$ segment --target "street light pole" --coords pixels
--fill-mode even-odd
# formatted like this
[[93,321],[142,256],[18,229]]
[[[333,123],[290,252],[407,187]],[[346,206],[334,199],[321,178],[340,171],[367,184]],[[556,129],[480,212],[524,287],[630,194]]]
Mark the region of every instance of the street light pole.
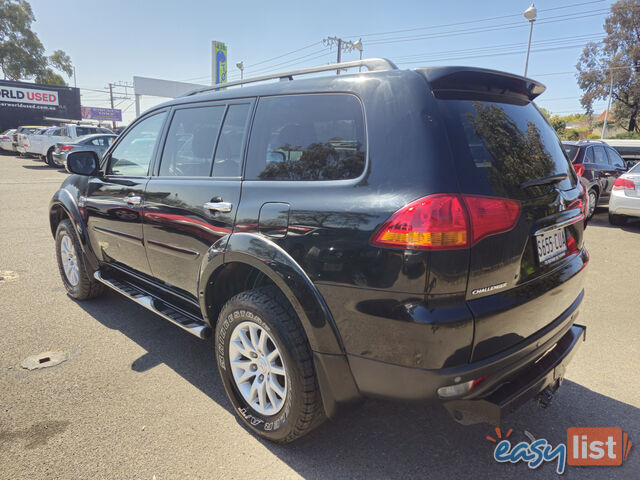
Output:
[[[241,81],[243,80],[243,76],[244,66],[243,61],[240,61],[236,63],[236,67],[240,70],[241,76]],[[243,85],[241,83],[241,89]]]
[[524,76],[527,77],[528,66],[530,51],[532,37],[533,25],[535,21],[537,14],[537,10],[533,3],[524,11],[524,17],[529,20],[530,24],[528,43],[526,57],[524,72]]
[[609,92],[608,105],[606,111],[601,135],[601,139],[604,139],[605,137],[606,132],[609,113],[609,111],[611,107],[612,91],[613,87],[613,71],[611,67],[610,70],[610,88]]

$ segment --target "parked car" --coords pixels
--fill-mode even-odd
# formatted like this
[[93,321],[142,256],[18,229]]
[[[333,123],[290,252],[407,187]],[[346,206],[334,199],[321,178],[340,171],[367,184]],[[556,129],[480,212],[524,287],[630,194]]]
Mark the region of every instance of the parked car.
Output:
[[640,162],[640,140],[636,139],[604,139],[603,141],[616,150],[627,164],[627,168],[630,168],[637,163]]
[[[285,80],[241,88],[207,89],[155,106],[133,122],[99,161],[95,152],[71,152],[66,158],[69,175],[50,203],[50,222],[62,281],[69,295],[80,301],[101,295],[106,285],[200,338],[215,335],[215,356],[223,384],[234,411],[248,428],[271,441],[291,442],[340,410],[368,396],[439,402],[462,424],[499,423],[503,415],[534,396],[545,406],[561,382],[566,367],[586,329],[574,323],[584,296],[583,285],[588,257],[583,241],[585,195],[554,131],[532,101],[546,89],[531,79],[496,71],[467,67],[441,67],[400,70],[389,60],[371,59],[274,75]],[[370,72],[299,79],[306,73],[367,66]],[[258,81],[252,78],[226,87]]]
[[38,157],[42,157],[38,153],[40,149],[40,139],[42,135],[50,135],[51,133],[57,127],[45,127],[37,130],[32,133],[24,133],[19,136],[17,150],[23,155],[34,155]]
[[29,136],[30,147],[28,152],[43,157],[47,164],[53,167],[58,167],[61,165],[55,165],[53,159],[53,154],[56,143],[61,143],[70,142],[79,137],[94,134],[113,134],[110,130],[101,127],[71,124],[49,129],[41,134],[37,134]]
[[613,149],[600,140],[583,140],[576,142],[562,142],[587,195],[587,221],[592,217],[598,204],[607,206],[615,180],[627,170],[626,164],[619,154]]
[[13,134],[13,139],[12,143],[15,151],[18,151],[18,145],[22,145],[22,135],[26,135],[31,134],[48,127],[44,126],[19,126]]
[[59,168],[64,167],[66,160],[67,154],[71,152],[84,151],[91,151],[96,152],[100,160],[117,135],[112,134],[93,134],[77,138],[74,142],[57,143],[52,154],[52,165]]
[[613,186],[609,204],[609,222],[613,225],[624,225],[629,217],[640,217],[640,163],[638,163],[627,172],[616,179]]
[[0,149],[7,151],[14,152],[16,151],[13,145],[13,135],[16,131],[16,129],[10,129],[0,134]]

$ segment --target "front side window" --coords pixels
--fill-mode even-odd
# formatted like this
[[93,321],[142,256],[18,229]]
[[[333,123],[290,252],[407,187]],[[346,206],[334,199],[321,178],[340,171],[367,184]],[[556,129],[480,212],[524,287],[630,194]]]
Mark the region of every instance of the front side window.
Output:
[[257,108],[250,143],[246,178],[257,180],[290,180],[307,181],[352,179],[362,174],[365,164],[365,149],[364,118],[359,100],[355,96],[344,94],[319,94],[272,97],[262,98]]
[[215,106],[181,109],[176,111],[171,122],[164,148],[159,172],[159,176],[209,176],[213,157],[213,151],[225,108],[222,104],[221,106]]
[[115,148],[110,156],[108,166],[106,171],[108,175],[139,176],[146,176],[148,172],[149,167],[157,140],[162,128],[163,123],[166,116],[166,111],[146,118],[133,127]]
[[620,156],[614,149],[608,148],[607,147],[607,152],[611,165],[612,165],[616,168],[625,168],[625,164],[623,160]]

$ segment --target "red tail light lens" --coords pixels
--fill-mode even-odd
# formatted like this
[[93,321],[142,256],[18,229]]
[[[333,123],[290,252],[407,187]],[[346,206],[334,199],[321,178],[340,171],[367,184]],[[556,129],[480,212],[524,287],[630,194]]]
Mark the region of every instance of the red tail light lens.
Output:
[[517,222],[521,210],[519,201],[507,199],[481,196],[448,194],[438,194],[422,198],[411,203],[398,211],[374,233],[371,243],[376,246],[406,249],[429,250],[468,248],[488,236],[511,230]]
[[631,191],[635,190],[635,185],[633,181],[628,179],[621,178],[617,178],[614,183],[613,188],[613,190],[631,190]]
[[585,170],[585,168],[584,164],[573,164],[573,167],[578,177],[580,177],[584,174]]
[[70,145],[63,145],[60,147],[60,151],[69,151],[73,149],[74,147]]

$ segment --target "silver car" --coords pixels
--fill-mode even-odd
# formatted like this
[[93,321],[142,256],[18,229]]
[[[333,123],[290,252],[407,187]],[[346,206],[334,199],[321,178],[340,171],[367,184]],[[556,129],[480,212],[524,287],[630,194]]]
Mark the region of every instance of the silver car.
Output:
[[623,225],[626,221],[628,217],[640,217],[640,162],[627,172],[616,179],[613,186],[609,202],[609,222],[613,225]]
[[95,151],[100,159],[118,135],[110,134],[93,134],[77,138],[72,141],[63,143],[57,143],[52,154],[53,166],[59,168],[65,167],[67,154],[71,152],[84,151]]
[[7,151],[14,152],[16,151],[13,145],[13,134],[17,131],[14,129],[10,129],[0,134],[0,149]]

